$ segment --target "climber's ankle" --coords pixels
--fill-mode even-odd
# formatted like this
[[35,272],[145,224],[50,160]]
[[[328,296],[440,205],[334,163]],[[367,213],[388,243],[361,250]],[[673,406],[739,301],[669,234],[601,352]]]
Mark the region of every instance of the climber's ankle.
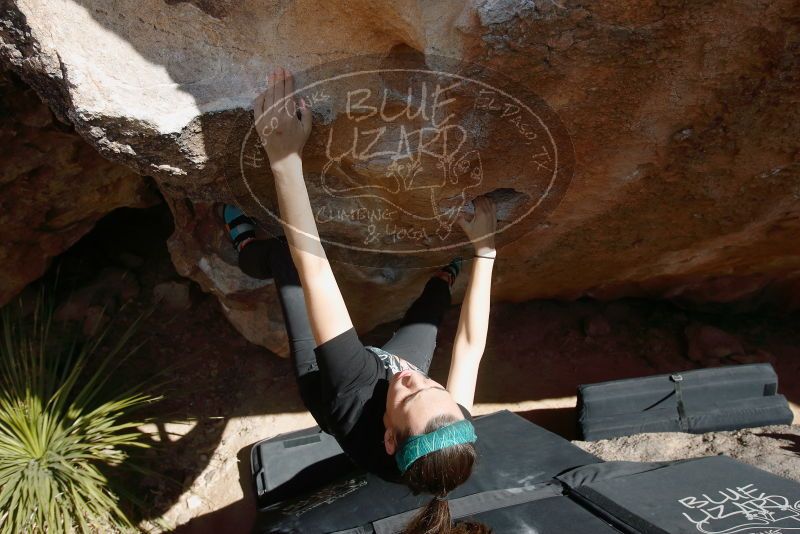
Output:
[[448,285],[452,287],[454,280],[451,273],[443,271],[438,271],[434,276],[439,278],[443,280],[448,283]]
[[438,277],[446,281],[451,289],[454,284],[456,279],[461,270],[461,266],[463,261],[461,257],[453,258],[450,263],[437,272],[434,276]]

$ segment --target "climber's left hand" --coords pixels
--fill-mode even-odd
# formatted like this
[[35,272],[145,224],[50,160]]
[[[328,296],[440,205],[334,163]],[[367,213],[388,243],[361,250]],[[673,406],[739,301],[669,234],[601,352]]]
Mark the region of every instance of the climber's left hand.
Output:
[[458,214],[457,221],[474,246],[476,254],[493,256],[496,254],[495,243],[495,236],[497,229],[497,222],[496,205],[493,199],[485,194],[472,200],[475,208],[473,218],[468,221],[463,210]]
[[311,111],[305,99],[296,100],[294,94],[294,82],[291,72],[281,67],[277,67],[269,75],[267,81],[267,89],[254,100],[255,125],[268,156],[273,171],[279,170],[284,166],[289,165],[292,160],[299,160],[304,146],[312,128]]

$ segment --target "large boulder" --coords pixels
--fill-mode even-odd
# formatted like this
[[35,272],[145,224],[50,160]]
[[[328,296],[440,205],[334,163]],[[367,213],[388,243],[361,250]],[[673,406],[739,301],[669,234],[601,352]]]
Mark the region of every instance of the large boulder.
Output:
[[[177,219],[169,247],[179,271],[219,296],[229,317],[246,337],[279,352],[286,352],[273,285],[242,276],[215,213],[215,203],[238,201],[271,232],[277,230],[274,188],[252,131],[252,103],[270,67],[281,63],[297,73],[298,89],[314,103],[315,129],[305,151],[306,181],[321,232],[355,324],[361,330],[398,317],[421,288],[433,265],[469,251],[452,217],[479,194],[493,194],[501,210],[494,294],[499,299],[654,296],[695,303],[770,302],[792,309],[800,303],[800,189],[799,24],[795,1],[783,0],[756,5],[739,1],[595,3],[470,0],[462,2],[315,2],[108,0],[57,1],[4,1],[0,23],[1,54],[55,110],[104,155],[154,177]],[[419,89],[426,78],[429,90],[460,79],[444,96],[454,95],[450,123],[410,112],[396,120],[407,104],[424,102]],[[399,123],[420,135],[406,158],[398,146]],[[461,145],[442,148],[445,130]],[[429,132],[432,149],[418,143]],[[389,102],[378,114],[381,93]]]
[[5,304],[29,283],[42,275],[49,265],[51,259],[71,246],[90,230],[101,217],[118,207],[145,207],[161,201],[151,183],[125,166],[105,159],[67,125],[59,122],[33,91],[15,75],[7,71],[0,71],[0,108],[2,115],[0,126],[0,160],[2,164],[0,175],[0,305]]

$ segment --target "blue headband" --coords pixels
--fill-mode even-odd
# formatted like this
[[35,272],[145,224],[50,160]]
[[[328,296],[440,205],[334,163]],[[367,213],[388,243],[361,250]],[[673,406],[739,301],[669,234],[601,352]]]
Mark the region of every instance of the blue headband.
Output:
[[464,419],[442,427],[430,433],[419,435],[413,435],[406,440],[400,449],[395,455],[395,459],[401,473],[405,472],[417,459],[430,453],[453,445],[476,442],[477,438],[473,426],[469,420]]

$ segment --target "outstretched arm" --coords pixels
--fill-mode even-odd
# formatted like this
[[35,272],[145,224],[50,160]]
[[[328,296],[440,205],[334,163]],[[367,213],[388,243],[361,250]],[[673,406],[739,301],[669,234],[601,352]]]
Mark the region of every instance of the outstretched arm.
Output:
[[494,241],[494,234],[496,230],[496,211],[494,202],[486,196],[475,199],[475,215],[469,223],[461,214],[458,221],[475,247],[475,256],[461,311],[460,318],[454,343],[451,364],[447,384],[447,389],[458,403],[471,411],[473,403],[479,366],[486,344],[490,307],[490,298],[493,266],[496,253]]
[[282,223],[302,285],[312,331],[318,346],[353,327],[352,322],[319,237],[303,174],[301,151],[311,131],[311,111],[303,100],[298,104],[292,94],[294,90],[292,74],[279,66],[269,75],[267,90],[255,99],[254,108],[256,127],[268,156],[274,177]]

